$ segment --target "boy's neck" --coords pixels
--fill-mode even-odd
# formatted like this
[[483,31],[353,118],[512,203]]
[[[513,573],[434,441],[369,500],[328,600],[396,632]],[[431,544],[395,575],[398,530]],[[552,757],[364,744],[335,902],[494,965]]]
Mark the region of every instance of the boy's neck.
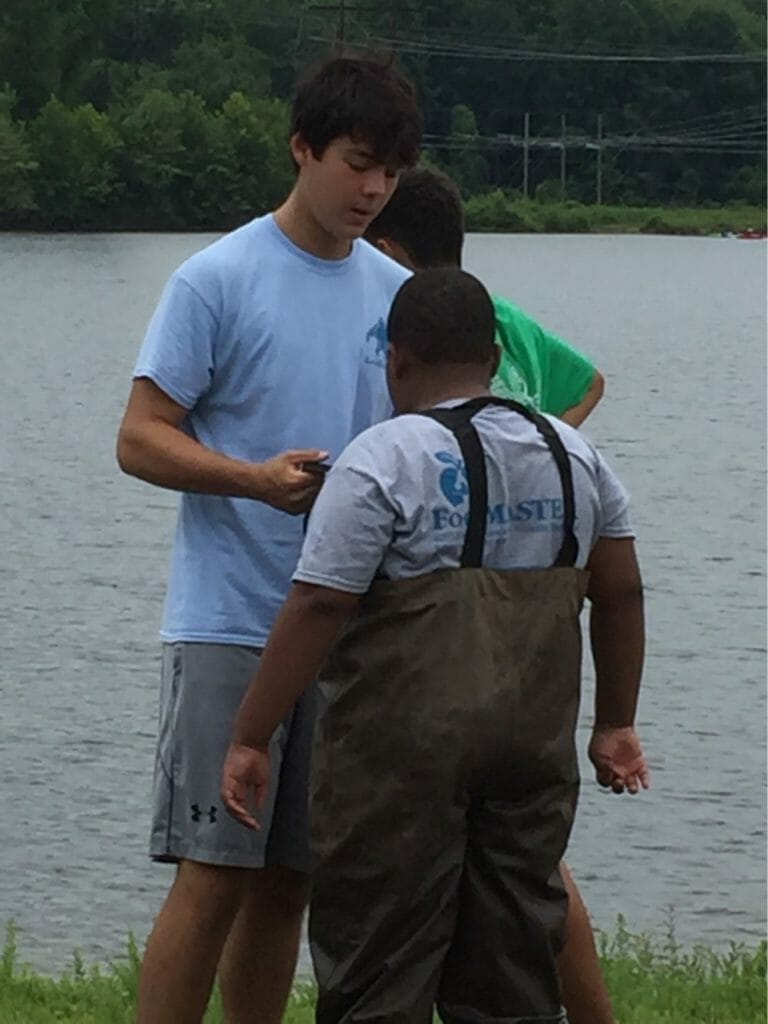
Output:
[[462,399],[467,400],[479,397],[489,397],[491,393],[488,384],[459,380],[455,381],[435,381],[424,387],[412,401],[410,411],[418,412],[430,409],[449,401]]
[[295,187],[286,200],[274,213],[274,219],[278,226],[293,243],[306,252],[321,259],[332,260],[340,260],[349,256],[352,246],[351,241],[330,235],[315,219],[301,201]]

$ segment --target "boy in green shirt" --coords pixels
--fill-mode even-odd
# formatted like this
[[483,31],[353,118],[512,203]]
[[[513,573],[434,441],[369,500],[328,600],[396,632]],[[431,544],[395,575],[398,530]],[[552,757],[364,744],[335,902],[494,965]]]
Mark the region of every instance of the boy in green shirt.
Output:
[[[599,402],[604,392],[604,379],[589,359],[555,335],[547,331],[511,302],[499,297],[492,297],[496,315],[497,341],[502,351],[502,358],[492,389],[495,395],[520,401],[539,411],[555,415],[572,426],[579,427]],[[458,187],[446,176],[425,166],[405,171],[391,200],[369,227],[366,238],[397,261],[416,270],[439,266],[460,266],[464,234],[463,206]]]

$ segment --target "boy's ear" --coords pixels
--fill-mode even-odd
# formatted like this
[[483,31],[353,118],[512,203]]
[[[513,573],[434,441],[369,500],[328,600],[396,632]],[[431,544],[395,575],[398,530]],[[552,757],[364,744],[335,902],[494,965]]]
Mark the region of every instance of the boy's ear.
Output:
[[384,237],[376,237],[371,239],[373,245],[390,258],[395,259],[393,247],[389,240]]
[[401,244],[387,237],[374,234],[367,234],[368,241],[391,259],[410,270],[416,270],[415,265],[409,254]]
[[310,146],[302,137],[298,132],[290,138],[290,149],[294,160],[300,169],[304,167],[313,156]]
[[388,372],[393,380],[401,380],[407,368],[408,362],[407,352],[399,348],[390,341],[387,352]]
[[494,344],[494,355],[491,364],[491,379],[495,376],[498,371],[502,357],[502,349],[498,344]]

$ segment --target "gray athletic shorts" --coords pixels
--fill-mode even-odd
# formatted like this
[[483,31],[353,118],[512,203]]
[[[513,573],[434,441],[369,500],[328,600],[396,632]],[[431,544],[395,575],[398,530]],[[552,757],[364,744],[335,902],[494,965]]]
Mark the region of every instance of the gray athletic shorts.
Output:
[[174,862],[184,859],[215,865],[258,868],[267,865],[280,865],[307,872],[311,867],[308,839],[308,782],[316,704],[315,688],[307,691],[271,740],[272,787],[264,810],[260,815],[261,831],[253,831],[238,823],[225,809],[220,794],[222,764],[230,742],[234,717],[259,663],[260,649],[229,645],[183,642],[164,645],[161,687],[158,745],[155,768],[150,856],[157,861]]

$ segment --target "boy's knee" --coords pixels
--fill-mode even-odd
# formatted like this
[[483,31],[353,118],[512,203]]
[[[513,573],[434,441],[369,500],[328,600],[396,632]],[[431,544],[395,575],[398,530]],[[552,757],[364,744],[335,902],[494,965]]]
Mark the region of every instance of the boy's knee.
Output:
[[218,923],[233,919],[246,891],[248,871],[244,869],[203,864],[191,861],[182,861],[179,866],[177,875],[173,888],[173,896],[177,899],[200,921],[214,928]]

